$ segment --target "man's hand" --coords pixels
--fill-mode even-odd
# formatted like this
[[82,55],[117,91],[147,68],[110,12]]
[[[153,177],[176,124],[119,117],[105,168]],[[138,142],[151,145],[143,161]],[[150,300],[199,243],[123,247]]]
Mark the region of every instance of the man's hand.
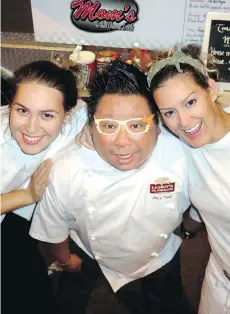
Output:
[[25,191],[26,195],[31,202],[31,204],[40,201],[46,188],[49,184],[49,176],[51,169],[52,165],[52,161],[51,159],[47,159],[40,165],[34,173],[31,178],[31,180],[29,185]]
[[65,265],[60,265],[56,260],[55,264],[57,267],[64,271],[70,272],[73,273],[71,272],[76,272],[80,271],[81,266],[82,262],[82,261],[76,254],[72,254],[71,253],[69,262]]
[[91,150],[95,150],[91,135],[90,133],[89,126],[87,123],[83,128],[81,132],[76,135],[75,140],[76,144],[81,148],[83,146]]

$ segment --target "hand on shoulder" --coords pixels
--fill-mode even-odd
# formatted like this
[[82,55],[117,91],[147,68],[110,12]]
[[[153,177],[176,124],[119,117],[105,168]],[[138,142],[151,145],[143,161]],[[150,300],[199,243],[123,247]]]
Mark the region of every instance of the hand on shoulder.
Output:
[[52,160],[51,159],[47,159],[39,166],[33,175],[32,174],[31,180],[29,185],[25,191],[27,195],[28,198],[31,199],[31,203],[35,203],[41,200],[41,199],[46,188],[49,184],[49,175],[51,171],[52,164]]

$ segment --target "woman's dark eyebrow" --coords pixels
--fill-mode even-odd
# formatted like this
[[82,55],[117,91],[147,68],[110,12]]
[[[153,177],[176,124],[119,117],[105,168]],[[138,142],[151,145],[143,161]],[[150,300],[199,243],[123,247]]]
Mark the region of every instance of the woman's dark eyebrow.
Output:
[[[56,111],[52,109],[46,109],[48,110],[44,110],[38,111],[41,113],[54,112],[59,115],[59,112]],[[17,102],[15,102],[14,105],[18,105],[22,107],[28,111],[30,111],[27,107]]]
[[185,98],[182,102],[182,103],[186,102],[186,101],[191,95],[195,93],[196,92],[192,92],[186,97]]
[[[189,97],[196,92],[192,92],[182,100],[182,103],[186,102]],[[168,108],[164,108],[160,109],[160,111],[167,110],[174,110],[174,108],[170,107]]]

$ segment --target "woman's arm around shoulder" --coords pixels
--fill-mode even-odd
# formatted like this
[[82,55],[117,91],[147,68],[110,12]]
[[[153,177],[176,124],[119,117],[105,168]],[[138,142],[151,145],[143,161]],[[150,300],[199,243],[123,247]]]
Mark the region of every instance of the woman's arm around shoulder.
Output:
[[49,175],[51,170],[52,162],[49,158],[41,164],[35,172],[31,178],[29,186],[25,189],[16,190],[1,194],[1,215],[8,213],[17,209],[40,201],[45,190],[49,183]]

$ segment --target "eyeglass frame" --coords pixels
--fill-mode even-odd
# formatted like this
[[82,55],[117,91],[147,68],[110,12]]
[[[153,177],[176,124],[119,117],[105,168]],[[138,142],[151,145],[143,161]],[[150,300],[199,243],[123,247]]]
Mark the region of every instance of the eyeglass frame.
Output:
[[[150,115],[152,116],[147,117],[145,116],[141,118],[134,118],[125,120],[121,120],[109,119],[110,118],[104,119],[97,119],[94,114],[94,119],[98,133],[105,135],[111,136],[117,134],[120,130],[121,126],[124,126],[126,132],[132,135],[141,135],[145,133],[147,133],[150,128],[151,124],[153,120],[151,119],[153,118],[155,114]],[[128,130],[127,125],[126,127],[127,122],[134,121],[136,120],[140,120],[142,122],[146,123],[146,130],[140,133],[133,133]],[[118,123],[118,129],[113,133],[105,133],[100,129],[99,124],[102,121],[108,121],[108,120],[112,122],[114,121],[114,122]]]

